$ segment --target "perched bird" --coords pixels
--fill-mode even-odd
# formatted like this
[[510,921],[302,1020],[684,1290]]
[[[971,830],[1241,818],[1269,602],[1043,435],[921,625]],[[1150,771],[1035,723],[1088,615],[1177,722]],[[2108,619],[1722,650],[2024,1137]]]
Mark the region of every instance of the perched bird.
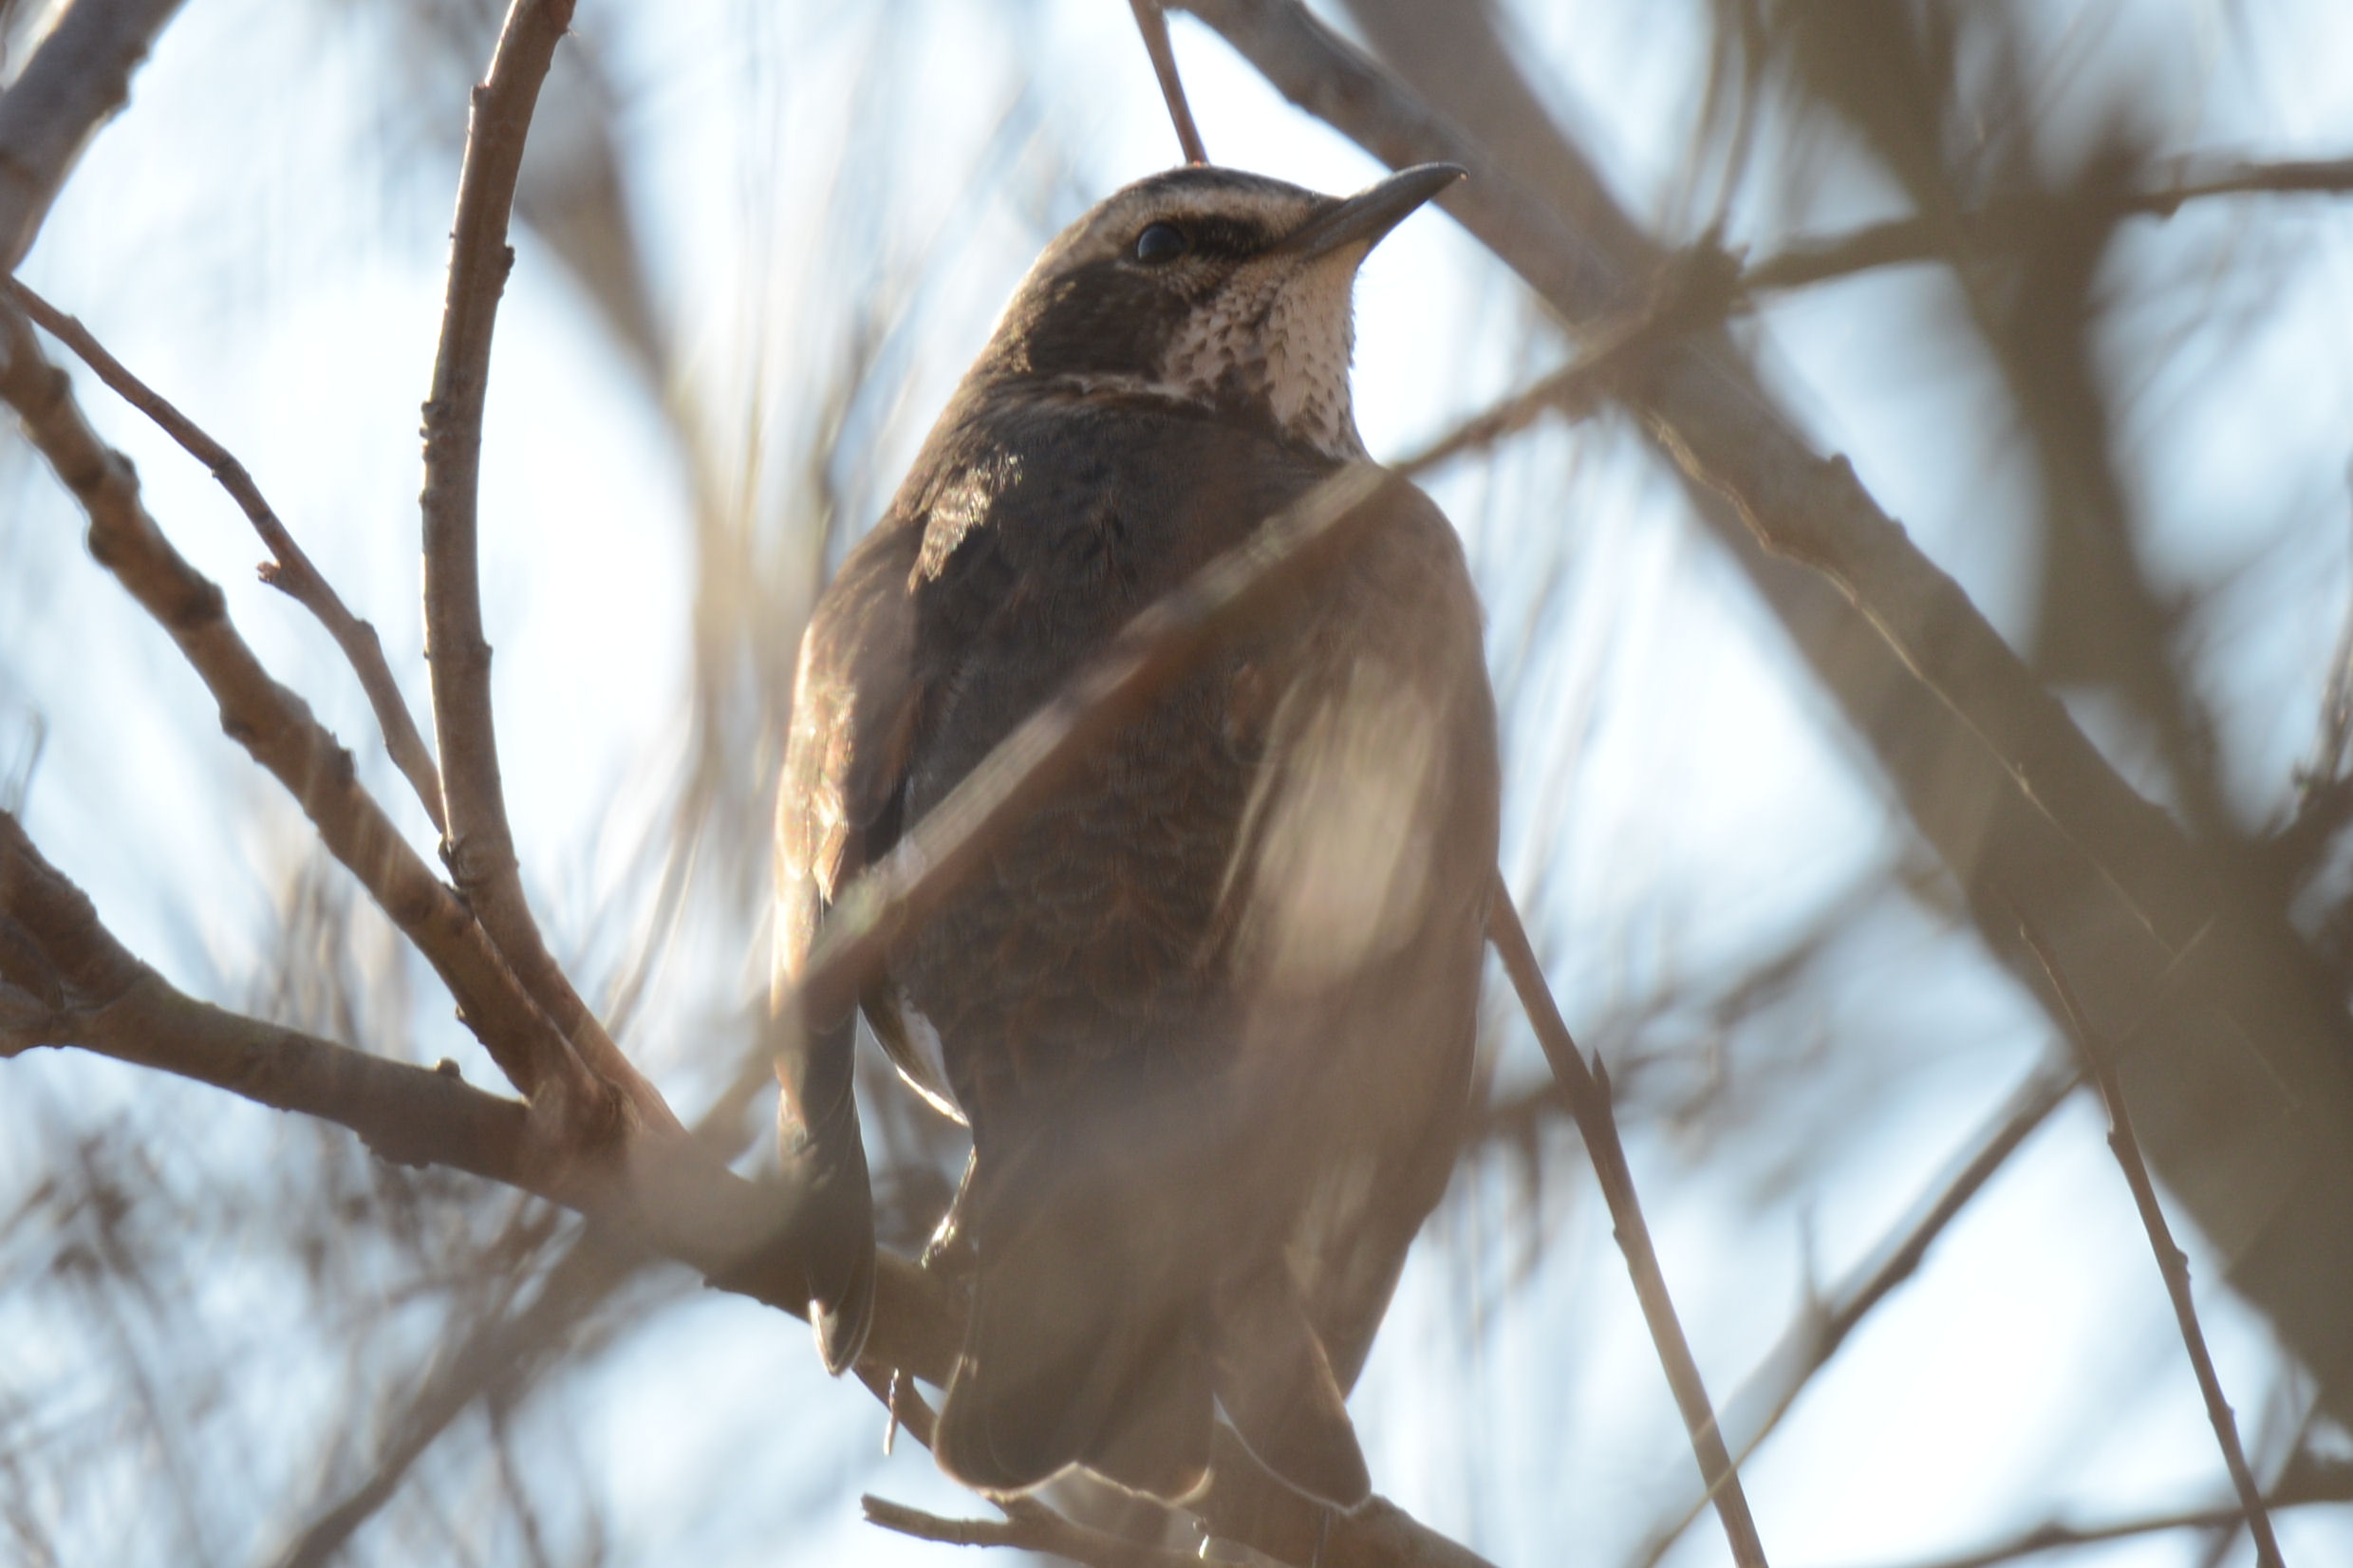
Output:
[[[971,1293],[963,1347],[940,1411],[934,1449],[948,1472],[983,1491],[1019,1492],[1074,1465],[1172,1501],[1205,1484],[1218,1410],[1270,1470],[1310,1497],[1353,1507],[1370,1485],[1345,1407],[1414,1234],[1446,1185],[1467,1111],[1484,926],[1499,830],[1497,736],[1476,599],[1456,533],[1427,497],[1402,483],[1379,491],[1343,550],[1107,740],[892,957],[863,1010],[905,1077],[972,1131],[974,1153],[949,1223]],[[1190,166],[1139,180],[1060,233],[1028,273],[879,524],[851,552],[813,613],[801,651],[777,827],[779,978],[796,977],[834,898],[1139,612],[1344,465],[1366,460],[1350,402],[1353,280],[1371,247],[1461,172],[1425,165],[1342,200],[1235,170]],[[825,1020],[783,1064],[782,1147],[812,1194],[800,1243],[823,1355],[838,1372],[861,1346],[872,1303],[871,1207],[850,1083],[853,1018]]]

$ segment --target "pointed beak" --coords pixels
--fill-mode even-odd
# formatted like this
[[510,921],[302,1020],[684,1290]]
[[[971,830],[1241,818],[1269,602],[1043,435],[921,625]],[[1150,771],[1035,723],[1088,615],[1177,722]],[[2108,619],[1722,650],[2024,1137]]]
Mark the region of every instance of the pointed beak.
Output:
[[1466,176],[1466,171],[1456,165],[1433,162],[1404,169],[1344,200],[1282,239],[1267,254],[1306,262],[1341,251],[1354,249],[1358,259],[1413,211]]

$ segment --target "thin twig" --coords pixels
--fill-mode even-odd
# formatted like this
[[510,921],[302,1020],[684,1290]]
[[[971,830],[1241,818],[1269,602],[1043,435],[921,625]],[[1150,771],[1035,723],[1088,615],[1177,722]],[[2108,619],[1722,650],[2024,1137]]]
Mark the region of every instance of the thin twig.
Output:
[[422,496],[427,639],[447,816],[443,856],[459,889],[522,983],[592,1073],[614,1090],[644,1127],[662,1135],[683,1135],[665,1101],[619,1049],[549,951],[524,897],[500,777],[490,682],[491,649],[482,632],[477,542],[478,480],[483,420],[496,308],[514,256],[506,239],[523,149],[540,88],[573,12],[573,0],[514,0],[484,83],[476,89],[459,183],[446,300],[429,400],[424,406],[425,483]]
[[1678,1319],[1644,1219],[1617,1131],[1605,1072],[1587,1066],[1558,1008],[1500,872],[1496,877],[1486,928],[1561,1089],[1588,1149],[1643,1312],[1735,1560],[1743,1568],[1765,1568],[1765,1555],[1734,1465],[1725,1444],[1701,1376]]
[[[2025,1530],[1999,1542],[1957,1556],[1914,1561],[1905,1568],[1989,1568],[2043,1553],[2181,1530],[2227,1530],[2243,1522],[2246,1517],[2243,1504],[2168,1512],[2082,1527],[2049,1521]],[[2262,1501],[2269,1509],[2353,1502],[2353,1467],[2337,1464],[2314,1465],[2308,1478],[2283,1484]]]
[[0,100],[0,274],[12,272],[30,248],[57,193],[95,129],[127,100],[130,77],[177,8],[180,0],[75,0],[43,40],[19,77]]
[[[1905,1220],[1885,1236],[1824,1300],[1811,1301],[1725,1405],[1720,1421],[1736,1462],[1744,1465],[1775,1428],[1812,1377],[1826,1365],[1860,1322],[1901,1283],[1914,1274],[1939,1235],[2082,1079],[2071,1063],[2046,1061],[2033,1070],[1994,1112],[1967,1148],[1914,1204]],[[1653,1534],[1639,1560],[1644,1568],[1653,1568],[1708,1505],[1705,1494],[1677,1502],[1675,1521]]]
[[244,512],[274,559],[259,568],[260,578],[308,608],[334,640],[353,668],[373,708],[388,751],[439,831],[444,829],[441,786],[437,767],[390,671],[375,627],[351,613],[271,508],[240,460],[111,355],[78,319],[58,309],[19,279],[6,279],[6,289],[28,314],[89,365],[104,383],[145,415],[207,469]]
[[[1946,258],[1956,245],[1970,254],[1997,254],[2045,232],[2060,202],[2051,196],[2000,196],[1976,211],[1940,217],[1914,216],[1871,225],[1844,234],[1800,240],[1745,271],[1743,288],[1755,292],[1789,290],[1886,266]],[[2070,193],[2064,210],[2075,220],[2137,216],[2170,217],[2184,205],[2217,197],[2255,195],[2342,195],[2353,193],[2353,159],[2241,164],[2156,189],[2091,196]]]
[[2233,1415],[2213,1364],[2193,1298],[2187,1259],[2174,1241],[2133,1129],[2115,1062],[2106,1043],[2090,1025],[2049,946],[2030,922],[2018,915],[2020,935],[2042,965],[2066,1026],[2086,1059],[2107,1108],[2111,1123],[2109,1143],[2128,1183],[2158,1264],[2212,1423],[2256,1548],[2260,1568],[2284,1568],[2279,1547],[2258,1485],[2244,1454]]
[[528,1094],[558,1073],[576,1074],[575,1095],[588,1097],[594,1089],[458,899],[433,872],[358,780],[350,756],[296,696],[271,679],[229,619],[221,589],[180,556],[145,511],[132,468],[96,435],[77,402],[69,380],[42,355],[28,318],[11,304],[0,300],[0,399],[14,406],[26,433],[88,515],[90,551],[170,635],[218,703],[222,728],[289,790],[336,858],[348,868],[447,984],[463,1017],[510,1079]]
[[1148,53],[1186,161],[1196,166],[1210,162],[1200,133],[1192,116],[1174,57],[1161,0],[1130,0],[1137,25]]

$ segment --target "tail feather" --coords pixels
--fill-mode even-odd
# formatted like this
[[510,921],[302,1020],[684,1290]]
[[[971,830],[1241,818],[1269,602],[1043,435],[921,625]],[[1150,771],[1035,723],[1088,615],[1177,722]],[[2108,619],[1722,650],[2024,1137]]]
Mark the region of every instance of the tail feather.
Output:
[[1369,1471],[1325,1350],[1309,1320],[1290,1271],[1279,1262],[1220,1292],[1214,1313],[1215,1386],[1219,1403],[1246,1447],[1276,1476],[1307,1495],[1344,1509],[1354,1508],[1371,1495]]

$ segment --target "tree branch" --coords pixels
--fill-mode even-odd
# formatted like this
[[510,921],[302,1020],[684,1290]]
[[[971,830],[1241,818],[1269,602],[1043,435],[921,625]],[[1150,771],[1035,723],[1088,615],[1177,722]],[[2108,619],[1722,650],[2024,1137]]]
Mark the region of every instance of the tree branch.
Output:
[[[2221,1530],[2240,1525],[2246,1519],[2244,1504],[2233,1504],[2157,1514],[2098,1525],[2077,1526],[2054,1522],[2041,1524],[1989,1546],[1958,1556],[1919,1560],[1906,1568],[1988,1568],[2043,1553],[2181,1530]],[[2353,1502],[2353,1467],[2340,1462],[2309,1465],[2307,1474],[2286,1482],[2263,1501],[2271,1509]]]
[[90,366],[104,383],[143,413],[209,471],[244,512],[273,557],[259,569],[259,576],[310,611],[345,653],[370,701],[388,751],[439,831],[444,827],[440,782],[437,767],[390,671],[378,634],[369,622],[353,616],[271,509],[242,464],[229,451],[140,380],[103,346],[78,319],[61,311],[18,279],[6,279],[6,290],[26,312]]
[[915,1539],[955,1545],[1012,1548],[1053,1555],[1093,1568],[1198,1568],[1200,1558],[1137,1542],[1075,1522],[1043,1504],[1028,1499],[1009,1499],[1000,1503],[1007,1517],[1000,1521],[945,1519],[869,1495],[861,1499],[866,1518],[871,1523]]
[[1964,254],[2000,254],[2016,249],[2045,228],[2060,214],[2078,223],[2134,216],[2170,217],[2185,204],[2215,197],[2252,195],[2353,195],[2353,159],[2236,164],[2157,189],[2099,194],[2070,193],[2070,199],[2033,196],[2000,196],[1976,210],[1946,217],[1912,216],[1871,225],[1841,234],[1799,240],[1742,272],[1742,288],[1752,292],[1788,290],[1882,267],[1951,257],[1957,246]]
[[2260,1568],[2285,1568],[2274,1532],[2238,1436],[2235,1419],[2218,1380],[2195,1310],[2186,1257],[2174,1241],[2135,1134],[2115,1063],[2104,1039],[2090,1026],[2050,948],[2023,914],[2018,917],[2022,938],[2040,961],[2069,1033],[2088,1063],[2107,1109],[2111,1124],[2109,1143],[2128,1184],[2159,1267],[2213,1427],[2255,1543]]
[[0,273],[12,273],[31,246],[59,189],[97,128],[127,101],[130,77],[177,8],[180,0],[76,0],[43,41],[19,78],[0,100]]
[[425,482],[422,497],[426,625],[447,819],[443,854],[458,887],[527,991],[590,1071],[612,1088],[646,1129],[666,1135],[683,1132],[664,1100],[626,1057],[549,952],[524,897],[500,778],[490,683],[491,648],[484,638],[480,609],[477,515],[481,436],[495,314],[514,255],[506,236],[525,141],[539,90],[573,11],[572,0],[514,0],[484,84],[476,89],[459,186],[446,300],[430,397],[423,407]]
[[228,619],[221,590],[178,554],[144,510],[131,466],[103,443],[88,424],[65,376],[42,356],[26,316],[0,301],[0,398],[16,409],[26,433],[89,515],[88,549],[172,637],[217,701],[223,730],[287,787],[336,858],[348,868],[447,983],[465,1019],[508,1075],[527,1095],[569,1073],[574,1098],[587,1105],[596,1091],[453,892],[436,877],[357,779],[350,756],[295,695],[271,679]]
[[1210,162],[1203,140],[1191,113],[1174,57],[1161,0],[1130,0],[1137,25],[1149,56],[1186,161],[1196,166]]
[[1643,1312],[1736,1562],[1743,1568],[1765,1568],[1765,1556],[1733,1462],[1726,1447],[1701,1376],[1679,1322],[1651,1239],[1617,1131],[1604,1070],[1588,1067],[1558,1009],[1504,883],[1498,873],[1488,918],[1488,938],[1501,958],[1586,1144]]
[[[2353,1233],[2332,1220],[2353,1204],[2353,1032],[2325,971],[2262,887],[2202,854],[2163,812],[2132,792],[1951,582],[1871,499],[1845,460],[1818,458],[1723,332],[1693,332],[1664,348],[1624,393],[1649,437],[1677,465],[1697,515],[1724,540],[1967,890],[1984,940],[2009,963],[2029,968],[1989,901],[2006,890],[2070,943],[2070,961],[2101,963],[2100,998],[2153,995],[2194,937],[2212,928],[2183,1005],[2134,1041],[2174,1097],[2156,1153],[2189,1178],[2174,1182],[2233,1256],[2233,1274],[2323,1381],[2323,1397],[2341,1417],[2353,1406],[2353,1376],[2337,1326],[2344,1281],[2353,1270]],[[1349,0],[1357,20],[1486,140],[1469,138],[1291,0],[1186,0],[1279,90],[1392,165],[1448,159],[1473,173],[1443,203],[1571,324],[1613,314],[1659,255],[1520,79],[1485,7],[1449,11],[1443,25],[1403,0]],[[2190,1104],[2221,1075],[2233,1096],[2228,1116]],[[2202,1179],[2218,1168],[2260,1174],[2260,1181]],[[1823,573],[1793,571],[1775,553]]]
[[[1726,1404],[1720,1423],[1737,1461],[1745,1464],[1778,1425],[1812,1377],[1829,1362],[1861,1320],[1917,1269],[1935,1240],[2082,1079],[2073,1067],[2046,1061],[2022,1081],[1939,1180],[1917,1199],[1904,1222],[1883,1238],[1825,1300],[1812,1300]],[[1676,1502],[1673,1522],[1653,1532],[1639,1559],[1643,1568],[1654,1568],[1708,1503],[1705,1493]]]

